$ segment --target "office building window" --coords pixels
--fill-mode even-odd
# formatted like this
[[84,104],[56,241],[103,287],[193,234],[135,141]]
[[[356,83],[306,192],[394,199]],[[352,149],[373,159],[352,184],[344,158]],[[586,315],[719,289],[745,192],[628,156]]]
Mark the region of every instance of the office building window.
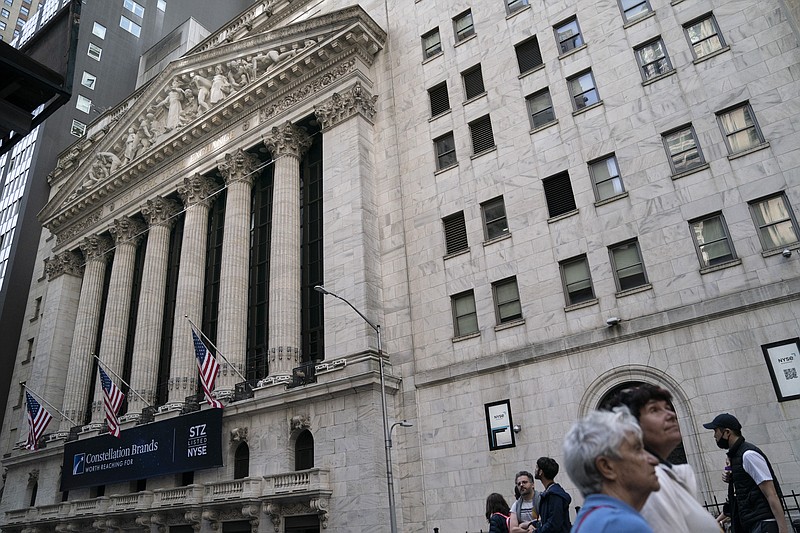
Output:
[[446,249],[446,254],[448,255],[463,251],[468,249],[467,234],[463,210],[444,218],[443,221],[445,235]]
[[615,280],[618,291],[623,291],[645,285],[648,283],[638,243],[636,239],[618,244],[609,248],[611,260],[613,267]]
[[127,31],[137,37],[139,37],[141,33],[141,26],[140,26],[124,16],[120,16],[119,26],[123,29]]
[[596,200],[599,202],[623,193],[625,191],[618,167],[616,158],[613,154],[590,163],[589,168]]
[[13,4],[13,0],[4,0],[4,3],[9,6],[12,6]]
[[92,103],[90,99],[85,97],[82,95],[78,95],[76,102],[76,108],[81,111],[88,114],[90,112]]
[[88,48],[87,55],[93,59],[100,61],[102,53],[102,48],[92,43],[89,43]]
[[694,57],[699,59],[722,49],[726,46],[716,21],[713,14],[709,14],[684,25],[685,34],[691,46]]
[[511,322],[522,319],[521,305],[516,277],[511,277],[492,284],[497,324],[502,324]]
[[422,36],[422,43],[424,59],[430,58],[442,52],[440,35],[438,27]]
[[538,39],[535,36],[515,46],[520,75],[533,70],[543,64],[540,48],[538,43]]
[[567,171],[559,174],[543,179],[543,184],[546,201],[548,207],[549,217],[554,217],[577,210],[569,176]]
[[753,219],[758,231],[761,244],[764,251],[773,250],[797,243],[799,234],[797,222],[787,198],[783,192],[776,195],[754,201],[749,204]]
[[483,220],[485,237],[487,241],[503,236],[509,233],[509,228],[507,222],[506,214],[504,206],[503,197],[500,196],[481,204],[481,208]]
[[437,164],[437,170],[448,168],[457,164],[454,137],[452,132],[450,132],[434,140]]
[[81,84],[86,87],[93,90],[95,88],[96,80],[96,76],[84,71],[82,75],[82,79]]
[[562,23],[555,26],[554,29],[560,55],[564,54],[584,44],[576,16]]
[[474,292],[470,290],[450,297],[451,301],[454,323],[454,337],[458,338],[479,332],[478,326],[476,307],[475,305]]
[[72,123],[70,133],[74,136],[78,137],[82,137],[85,133],[87,125],[77,120],[73,120]]
[[577,257],[566,260],[559,263],[566,304],[568,306],[577,304],[595,299],[590,273],[588,261],[586,255],[582,255]]
[[453,18],[453,23],[456,41],[456,42],[460,42],[475,34],[473,20],[471,10],[468,10]]
[[1,9],[0,10],[0,17],[7,18],[9,18],[10,14],[10,13],[7,9],[3,8]]
[[600,101],[599,95],[595,85],[595,82],[591,71],[587,71],[567,79],[572,99],[574,110],[577,111],[597,103]]
[[556,120],[549,90],[546,88],[529,96],[526,100],[529,114],[531,118],[532,129],[535,129],[554,122]]
[[101,24],[97,22],[94,22],[93,25],[92,34],[100,38],[100,39],[104,39],[106,34],[106,27]]
[[469,123],[470,132],[472,141],[473,151],[473,155],[479,154],[494,148],[495,144],[490,117],[488,114]]
[[667,73],[673,69],[669,60],[663,40],[659,38],[639,46],[634,49],[635,54],[643,80],[646,81]]
[[506,0],[506,6],[508,14],[512,14],[529,5],[529,0]]
[[166,0],[158,0],[157,3],[157,9],[163,12],[166,10],[166,5],[167,7]]
[[737,106],[726,111],[720,112],[717,115],[720,126],[725,137],[727,147],[729,154],[734,154],[745,151],[758,146],[764,143],[764,139],[757,124],[753,111],[749,103],[745,103]]
[[629,22],[649,13],[653,10],[652,9],[648,0],[619,0],[619,4],[625,21]]
[[132,0],[123,0],[123,7],[137,16],[141,18],[144,14],[144,8],[140,5]]
[[449,97],[446,82],[444,82],[428,90],[431,112],[431,117],[435,117],[450,110]]
[[20,15],[21,15],[27,18],[27,17],[29,14],[29,9],[23,6],[21,6],[20,9]]
[[680,174],[705,164],[693,127],[689,125],[676,130],[666,133],[662,135],[663,142],[669,159],[673,174]]
[[466,100],[469,100],[485,93],[485,89],[482,74],[481,64],[479,64],[461,73],[464,86]]
[[690,222],[691,231],[700,263],[703,268],[731,261],[736,258],[735,252],[722,213],[716,213]]
[[0,30],[5,30],[7,26],[6,22],[0,21]]

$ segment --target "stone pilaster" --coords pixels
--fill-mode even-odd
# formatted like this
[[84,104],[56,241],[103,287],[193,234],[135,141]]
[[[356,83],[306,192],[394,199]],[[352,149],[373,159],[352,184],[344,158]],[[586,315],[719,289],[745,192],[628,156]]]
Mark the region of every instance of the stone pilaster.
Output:
[[[99,236],[91,236],[84,239],[80,246],[85,260],[84,274],[71,346],[63,404],[63,413],[78,425],[83,425],[86,403],[88,399],[93,358],[99,322],[106,263],[110,257],[111,241],[107,238]],[[60,431],[68,431],[72,424],[66,420],[61,421]]]
[[[113,225],[109,230],[115,242],[116,248],[110,277],[101,342],[98,357],[103,361],[106,371],[120,389],[124,386],[114,374],[122,376],[125,357],[125,348],[128,335],[135,335],[135,332],[129,332],[128,328],[137,244],[141,241],[146,228],[143,223],[126,216],[113,220]],[[92,423],[101,423],[104,419],[103,396],[98,377],[98,383],[95,387],[94,401],[92,411]]]
[[[176,202],[162,197],[149,200],[141,211],[149,227],[149,231],[142,276],[138,313],[132,358],[131,387],[151,405],[155,405],[160,351],[163,326],[163,315],[169,252],[170,230],[181,207]],[[135,415],[148,405],[132,392],[128,397],[129,403],[128,414]]]
[[268,364],[270,375],[290,375],[292,370],[300,361],[301,337],[301,267],[300,244],[301,240],[300,215],[300,159],[311,145],[312,140],[304,130],[288,122],[279,127],[273,127],[271,132],[262,139],[275,160],[271,234],[270,271]]
[[240,149],[232,154],[225,154],[224,159],[219,162],[219,168],[227,184],[223,245],[222,251],[224,259],[221,265],[219,309],[218,314],[218,349],[229,361],[219,358],[221,370],[217,383],[217,390],[233,390],[235,383],[243,380],[229,365],[234,365],[239,372],[244,374],[247,343],[247,331],[250,241],[250,214],[252,185],[259,163],[259,158]]
[[197,174],[188,178],[184,178],[184,184],[177,189],[186,207],[179,271],[177,285],[169,384],[169,403],[174,405],[184,402],[186,396],[195,394],[196,381],[198,372],[195,360],[194,350],[187,316],[197,323],[201,320],[203,308],[203,292],[206,260],[208,215],[212,199],[212,193],[220,187],[210,178]]
[[314,108],[315,114],[322,125],[324,131],[329,129],[351,118],[359,115],[371,122],[376,112],[375,106],[378,96],[369,94],[357,80],[354,85],[341,93],[335,92],[331,97]]

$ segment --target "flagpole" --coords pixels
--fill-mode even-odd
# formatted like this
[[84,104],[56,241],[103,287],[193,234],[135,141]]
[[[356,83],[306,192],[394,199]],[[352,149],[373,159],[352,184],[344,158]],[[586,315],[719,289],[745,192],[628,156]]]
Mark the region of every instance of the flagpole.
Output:
[[144,398],[123,379],[115,372],[105,364],[101,360],[95,353],[90,354],[98,361],[98,364],[102,365],[107,371],[111,373],[125,385],[127,386],[129,391],[136,395],[139,399],[146,403],[149,408],[153,406]]
[[221,357],[233,370],[243,381],[248,381],[239,371],[219,350],[215,345],[196,325],[185,313],[185,317],[193,328],[195,330],[208,342],[215,351],[217,355]]
[[20,382],[23,388],[37,397],[40,401],[54,410],[65,419],[70,422],[74,425],[76,425],[76,423],[62,412],[45,399],[39,394],[26,385],[25,382]]

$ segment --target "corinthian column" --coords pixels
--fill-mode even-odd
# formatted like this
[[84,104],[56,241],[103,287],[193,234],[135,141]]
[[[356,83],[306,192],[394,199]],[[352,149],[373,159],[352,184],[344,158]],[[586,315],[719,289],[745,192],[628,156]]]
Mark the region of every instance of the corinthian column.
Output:
[[[86,237],[80,247],[86,262],[84,272],[70,354],[63,405],[64,414],[74,421],[76,425],[83,425],[85,409],[89,393],[92,364],[99,322],[106,263],[110,255],[111,241],[103,236]],[[60,430],[68,431],[71,425],[70,421],[62,420]]]
[[[122,388],[122,383],[114,375],[122,376],[125,356],[126,341],[129,333],[128,329],[136,252],[137,247],[146,228],[142,223],[124,215],[119,219],[114,220],[113,225],[109,230],[115,242],[116,248],[110,279],[100,348],[98,355],[103,362],[110,377]],[[103,395],[99,382],[95,387],[94,403],[92,409],[92,423],[100,423],[104,420]]]
[[235,383],[243,380],[228,366],[233,364],[239,372],[243,374],[247,344],[248,290],[249,283],[250,221],[251,192],[255,171],[259,163],[258,157],[240,150],[232,154],[225,154],[224,159],[218,165],[227,185],[227,194],[222,251],[224,259],[221,264],[218,321],[218,349],[229,361],[220,358],[221,371],[217,385],[218,390],[233,390]]
[[189,324],[185,317],[190,317],[196,324],[201,320],[203,309],[203,291],[205,274],[208,216],[212,199],[210,196],[218,187],[214,181],[197,173],[190,178],[184,178],[184,184],[177,189],[186,207],[180,264],[177,285],[169,384],[169,403],[173,405],[183,404],[186,396],[195,394],[196,382],[198,372],[196,364]]
[[[132,359],[131,387],[151,405],[155,405],[165,299],[166,282],[168,266],[170,231],[180,207],[176,202],[160,197],[147,201],[146,206],[142,208],[142,213],[149,226],[149,232],[141,283],[141,288]],[[130,394],[128,414],[140,413],[146,405],[136,394]]]
[[301,344],[301,254],[300,199],[300,158],[311,145],[311,138],[300,128],[288,122],[279,127],[273,127],[271,133],[264,136],[264,143],[275,161],[272,212],[270,260],[268,362],[270,375],[290,375],[293,367],[299,365]]

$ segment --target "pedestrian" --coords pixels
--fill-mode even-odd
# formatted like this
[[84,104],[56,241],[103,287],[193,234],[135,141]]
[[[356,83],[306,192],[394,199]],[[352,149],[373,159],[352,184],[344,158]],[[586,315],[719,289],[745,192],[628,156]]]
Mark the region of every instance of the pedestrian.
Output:
[[489,533],[509,533],[508,526],[508,522],[510,511],[509,506],[503,496],[498,493],[492,493],[487,497],[486,504],[486,518],[489,523]]
[[534,476],[528,471],[519,471],[515,477],[515,485],[518,490],[520,495],[511,507],[510,511],[511,515],[509,523],[509,527],[510,533],[527,533],[533,530],[533,526],[532,522],[539,517],[539,503],[542,495],[534,489]]
[[655,470],[657,459],[643,448],[641,429],[626,407],[619,407],[612,411],[593,411],[573,425],[563,440],[566,471],[585,499],[570,533],[653,533],[652,529],[638,512],[642,507],[651,493],[659,490],[659,482]]
[[702,425],[707,429],[712,429],[715,441],[720,448],[728,450],[727,455],[730,462],[730,470],[723,471],[723,481],[728,484],[728,498],[734,530],[738,533],[788,533],[788,527],[781,502],[782,493],[772,467],[767,457],[759,448],[745,440],[741,432],[742,426],[736,417],[728,413],[718,414],[711,422]]
[[569,506],[572,500],[571,496],[554,480],[559,471],[559,465],[555,460],[549,457],[540,457],[537,461],[537,466],[535,472],[535,479],[540,480],[544,487],[539,506],[540,519],[533,522],[536,533],[569,533],[571,526],[569,515]]

